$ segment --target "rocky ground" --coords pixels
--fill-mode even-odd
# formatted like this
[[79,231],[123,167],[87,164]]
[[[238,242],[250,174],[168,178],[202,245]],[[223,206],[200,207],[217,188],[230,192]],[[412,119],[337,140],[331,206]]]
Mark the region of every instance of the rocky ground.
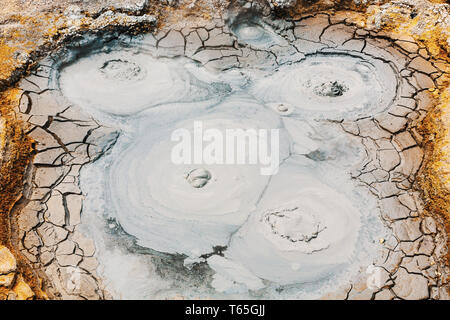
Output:
[[[382,253],[377,265],[383,277],[379,289],[367,288],[366,278],[350,280],[347,286],[324,297],[331,299],[447,299],[448,273],[443,258],[448,254],[445,221],[439,216],[431,216],[417,180],[425,169],[427,134],[421,127],[423,120],[438,103],[437,93],[445,91],[448,85],[449,66],[447,61],[425,43],[395,29],[381,31],[366,23],[366,16],[352,11],[297,14],[287,28],[280,28],[277,32],[290,41],[288,46],[273,46],[265,51],[239,45],[221,16],[190,19],[163,25],[155,33],[154,46],[159,50],[194,58],[210,68],[221,69],[244,66],[253,60],[266,59],[278,66],[312,52],[338,49],[344,52],[357,52],[378,58],[398,69],[402,80],[399,87],[400,99],[384,113],[360,119],[341,119],[334,122],[347,134],[358,138],[366,150],[367,160],[363,167],[352,173],[352,178],[368,188],[379,201],[382,221],[392,230],[393,237],[379,240]],[[38,295],[34,286],[17,269],[16,260],[10,251],[19,250],[32,269],[43,272],[33,276],[43,280],[42,287],[51,298],[78,299],[101,299],[110,298],[102,278],[98,273],[94,243],[79,231],[82,215],[83,195],[78,185],[80,169],[104,153],[112,145],[105,143],[115,132],[76,107],[66,103],[58,91],[49,86],[53,63],[51,56],[40,61],[30,74],[18,83],[17,104],[11,109],[24,133],[35,142],[35,156],[25,175],[25,188],[9,229],[11,242],[0,248],[0,287],[5,288],[4,298],[30,299]],[[8,22],[7,16],[16,10],[47,12],[59,7],[64,16],[78,22],[85,11],[101,13],[108,6],[118,8],[117,13],[106,14],[103,18],[89,16],[85,28],[103,29],[113,23],[131,26],[141,25],[152,26],[158,24],[158,15],[144,14],[146,1],[42,1],[24,2],[10,0],[0,10],[0,15],[4,17],[3,32],[12,37],[8,28],[21,28]],[[33,57],[29,50],[36,44],[23,44],[16,52],[28,51],[25,61],[29,64]],[[18,76],[2,68],[5,87]],[[65,27],[66,36],[77,32],[81,26],[73,22],[73,29]],[[382,9],[374,17],[373,24],[383,24]]]

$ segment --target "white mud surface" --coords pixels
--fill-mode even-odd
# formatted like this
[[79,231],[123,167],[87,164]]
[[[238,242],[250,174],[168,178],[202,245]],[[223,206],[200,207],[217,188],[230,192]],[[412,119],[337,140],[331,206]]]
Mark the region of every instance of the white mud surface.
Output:
[[[187,269],[198,263],[206,264],[214,270],[212,281],[205,281],[204,286],[216,289],[217,294],[207,289],[192,294],[184,284],[178,294],[196,297],[236,295],[265,297],[276,298],[275,289],[281,286],[296,286],[298,292],[289,291],[292,297],[318,297],[329,280],[338,281],[345,272],[370,263],[370,258],[376,255],[375,239],[384,234],[373,197],[354,183],[345,171],[364,160],[364,151],[350,137],[324,120],[357,113],[369,115],[377,110],[385,110],[396,94],[397,80],[391,68],[350,55],[310,55],[293,65],[265,70],[263,74],[242,67],[241,72],[208,70],[185,58],[160,57],[145,46],[152,36],[145,36],[141,43],[136,41],[131,49],[119,45],[106,52],[87,55],[62,69],[59,79],[59,87],[68,100],[94,112],[98,121],[120,128],[122,135],[109,155],[83,169],[81,176],[82,189],[87,198],[84,204],[85,224],[91,237],[96,239],[101,265],[116,294],[121,297],[153,298],[130,285],[122,286],[125,270],[148,269],[148,259],[129,259],[115,248],[100,243],[112,240],[101,221],[91,220],[90,215],[109,221],[110,229],[120,228],[134,239],[135,245],[166,254],[182,255]],[[257,164],[174,164],[171,157],[175,144],[171,139],[172,132],[183,127],[193,133],[194,121],[202,121],[203,129],[215,128],[225,135],[226,129],[280,129],[278,161],[279,172],[272,176],[262,175]],[[147,277],[139,277],[140,287],[164,292],[171,278],[152,273]],[[247,42],[258,37],[247,27],[239,30]],[[303,289],[304,283],[317,287],[310,291]],[[162,282],[161,287],[154,285],[155,278]],[[189,176],[192,172],[198,176],[195,181]]]

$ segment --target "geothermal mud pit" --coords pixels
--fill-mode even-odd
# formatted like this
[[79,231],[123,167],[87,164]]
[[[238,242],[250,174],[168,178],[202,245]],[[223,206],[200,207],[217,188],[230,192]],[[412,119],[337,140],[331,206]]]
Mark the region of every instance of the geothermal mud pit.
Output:
[[[303,298],[422,299],[439,296],[441,281],[437,261],[445,251],[445,240],[432,217],[421,217],[422,203],[413,183],[422,161],[421,137],[414,126],[427,113],[436,79],[443,75],[438,63],[429,60],[426,50],[407,40],[390,39],[347,23],[343,17],[318,14],[291,21],[266,19],[243,13],[225,21],[218,19],[204,26],[187,21],[186,26],[138,36],[113,34],[85,35],[43,60],[35,73],[21,82],[23,93],[19,113],[30,125],[30,134],[37,142],[30,201],[19,218],[22,253],[50,279],[54,291],[66,298]],[[194,121],[223,132],[230,128],[279,129],[279,171],[274,175],[261,175],[259,165],[175,165],[171,160],[172,132],[183,127],[193,132]]]

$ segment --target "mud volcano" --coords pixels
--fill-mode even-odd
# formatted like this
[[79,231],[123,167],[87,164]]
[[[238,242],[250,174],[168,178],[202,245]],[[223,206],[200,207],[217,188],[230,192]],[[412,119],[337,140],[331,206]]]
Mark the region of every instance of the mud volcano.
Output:
[[[302,298],[425,299],[442,288],[436,264],[445,252],[445,239],[434,218],[422,216],[423,202],[414,185],[423,157],[417,123],[427,113],[438,78],[445,72],[413,42],[386,37],[349,21],[344,15],[323,13],[288,18],[266,17],[257,11],[242,8],[206,23],[187,19],[180,27],[167,25],[152,33],[128,35],[117,32],[84,35],[68,42],[43,60],[35,73],[21,82],[22,96],[19,113],[32,126],[28,133],[37,143],[37,154],[33,163],[33,192],[18,221],[22,250],[36,268],[43,270],[53,287],[64,298],[225,298],[298,299]],[[193,137],[200,123],[204,132],[210,129],[222,137],[230,129],[277,130],[277,141],[267,138],[265,167],[251,162],[178,164],[173,162],[174,134],[180,130]],[[216,158],[228,152],[223,149],[213,151]],[[247,149],[243,159],[252,158]]]

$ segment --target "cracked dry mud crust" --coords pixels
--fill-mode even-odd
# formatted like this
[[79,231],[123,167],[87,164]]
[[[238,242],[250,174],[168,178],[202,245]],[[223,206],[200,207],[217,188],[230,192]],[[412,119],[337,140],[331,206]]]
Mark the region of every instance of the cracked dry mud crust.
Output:
[[[295,17],[275,31],[288,40],[289,44],[262,50],[240,45],[220,16],[209,20],[192,19],[166,25],[154,32],[154,45],[157,50],[192,57],[206,66],[220,70],[243,66],[255,59],[263,59],[278,65],[301,59],[306,54],[318,51],[361,52],[392,65],[401,74],[400,98],[387,110],[372,117],[334,120],[335,125],[348,134],[357,138],[365,148],[367,158],[363,167],[351,173],[354,180],[368,188],[379,201],[382,221],[393,231],[392,237],[380,240],[381,255],[375,265],[381,270],[383,282],[376,290],[367,288],[365,270],[361,270],[362,279],[349,279],[348,285],[323,297],[329,299],[446,299],[447,271],[442,259],[447,253],[445,223],[437,216],[426,216],[424,200],[416,182],[424,167],[424,131],[420,124],[436,103],[436,90],[445,89],[448,84],[448,61],[433,57],[426,46],[409,37],[392,33],[379,33],[361,23],[364,16],[351,12],[309,14]],[[52,298],[77,299],[104,299],[110,297],[97,270],[94,242],[80,232],[79,225],[82,220],[83,195],[78,185],[80,169],[95,160],[109,149],[115,140],[107,138],[116,135],[115,130],[100,123],[80,109],[62,101],[61,94],[50,87],[49,80],[53,64],[51,57],[42,61],[19,84],[16,94],[19,98],[13,109],[13,117],[21,122],[25,134],[35,142],[35,155],[26,175],[27,186],[16,212],[12,238],[18,240],[9,247],[19,251],[33,271],[38,269],[42,274],[31,276],[28,281],[44,278],[44,289]],[[0,276],[5,278],[3,286],[15,292],[27,285],[20,272],[13,281],[7,277],[16,270],[4,267],[6,271],[0,270]],[[74,267],[81,271],[80,286],[75,288],[70,285]],[[21,296],[16,293],[16,297],[32,298],[36,293]]]

